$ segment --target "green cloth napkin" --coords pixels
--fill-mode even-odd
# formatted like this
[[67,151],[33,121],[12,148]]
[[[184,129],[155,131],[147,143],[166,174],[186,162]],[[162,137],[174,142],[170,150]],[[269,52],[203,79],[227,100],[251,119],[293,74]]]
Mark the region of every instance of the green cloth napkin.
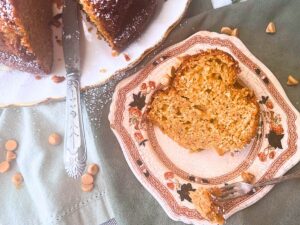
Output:
[[[113,217],[113,213],[109,206],[108,200],[106,194],[105,182],[100,172],[96,179],[94,192],[88,193],[82,193],[80,181],[68,178],[64,170],[63,159],[63,144],[56,146],[51,146],[48,142],[48,137],[51,133],[56,132],[63,134],[64,130],[64,112],[65,106],[64,102],[59,102],[30,108],[10,109],[3,110],[0,119],[0,141],[1,145],[0,156],[0,161],[4,160],[6,151],[2,147],[7,139],[16,139],[20,145],[16,151],[17,159],[11,163],[11,167],[8,172],[0,175],[0,225],[48,225],[52,224],[63,225],[77,225],[92,224],[99,225]],[[88,163],[96,163],[100,165],[99,159],[101,158],[94,142],[92,133],[87,118],[85,118],[85,132],[87,137],[88,159]],[[24,182],[18,190],[11,181],[11,177],[18,171],[24,176]]]
[[[63,165],[63,144],[56,146],[50,146],[47,141],[49,133],[56,132],[63,134],[64,130],[64,116],[65,102],[51,103],[33,107],[2,110],[0,118],[0,146],[4,146],[4,140],[13,138],[18,140],[17,160],[12,163],[9,173],[0,174],[0,225],[46,225],[50,224],[69,225],[98,225],[110,219],[115,217],[119,225],[172,225],[184,223],[172,221],[154,199],[135,178],[125,160],[119,145],[110,128],[107,117],[109,110],[111,94],[118,79],[100,88],[95,88],[84,93],[86,107],[83,111],[88,152],[88,163],[96,163],[100,165],[101,170],[95,181],[95,190],[90,193],[83,193],[80,189],[80,182],[67,177]],[[299,111],[300,86],[291,88],[285,85],[288,73],[300,77],[299,45],[300,37],[299,27],[300,23],[300,1],[296,0],[260,0],[250,1],[215,10],[208,10],[183,22],[169,37],[160,49],[182,40],[199,30],[219,31],[222,26],[230,26],[239,28],[241,39],[255,56],[259,58],[278,78],[295,106]],[[298,225],[300,218],[299,210],[300,202],[299,181],[294,180],[277,186],[269,194],[256,204],[232,216],[226,223],[232,225],[268,225],[281,224]],[[16,189],[11,182],[11,178],[15,172],[21,172],[24,177],[24,183],[20,189]],[[267,24],[271,20],[276,23],[278,31],[275,35],[267,35],[264,31]],[[191,15],[195,15],[197,10],[202,11],[202,5],[210,5],[197,0],[192,3]],[[1,147],[0,154],[0,161],[5,158],[5,150]],[[137,69],[132,69],[126,76]],[[150,60],[148,56],[144,61]]]

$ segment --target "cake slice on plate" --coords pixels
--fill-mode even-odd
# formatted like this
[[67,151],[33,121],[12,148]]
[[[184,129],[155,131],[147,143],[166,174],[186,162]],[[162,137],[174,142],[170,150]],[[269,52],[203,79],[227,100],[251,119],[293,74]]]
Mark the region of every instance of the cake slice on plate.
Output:
[[227,152],[231,152],[241,150],[255,136],[259,120],[259,106],[256,98],[252,90],[247,87],[241,85],[237,80],[237,76],[240,71],[238,64],[231,55],[220,50],[215,49],[202,52],[198,54],[185,57],[180,66],[175,73],[174,78],[169,89],[156,92],[153,97],[148,114],[148,118],[170,137],[182,146],[193,151],[197,151],[203,149],[215,149],[220,156]]
[[45,74],[50,73],[53,59],[52,32],[49,23],[52,17],[52,0],[0,0],[0,63],[4,64],[15,69],[35,74]]
[[157,3],[157,0],[80,0],[84,10],[91,22],[95,24],[99,33],[108,43],[114,50],[120,51],[130,44],[131,42],[141,34],[149,22],[153,15],[155,11]]

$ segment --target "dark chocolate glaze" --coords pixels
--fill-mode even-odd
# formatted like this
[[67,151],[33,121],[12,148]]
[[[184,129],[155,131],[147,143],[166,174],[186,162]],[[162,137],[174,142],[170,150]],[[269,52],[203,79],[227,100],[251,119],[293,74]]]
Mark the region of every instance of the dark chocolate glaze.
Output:
[[102,24],[106,30],[110,35],[113,41],[114,45],[113,47],[118,50],[122,50],[124,48],[140,35],[146,27],[154,13],[157,5],[157,0],[90,0],[93,6],[95,14],[102,23]]

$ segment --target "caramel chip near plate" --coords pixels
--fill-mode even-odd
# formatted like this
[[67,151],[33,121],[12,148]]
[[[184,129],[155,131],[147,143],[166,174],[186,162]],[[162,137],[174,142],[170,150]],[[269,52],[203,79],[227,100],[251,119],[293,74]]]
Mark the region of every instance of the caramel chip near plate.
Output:
[[274,23],[272,22],[270,22],[267,27],[266,29],[266,33],[267,33],[271,34],[276,33],[276,28]]
[[231,34],[231,36],[239,37],[238,36],[238,28],[234,28]]
[[6,154],[6,161],[10,162],[11,161],[15,159],[16,159],[16,153],[15,153],[12,151],[7,151]]
[[87,170],[88,174],[93,175],[91,176],[95,176],[99,171],[99,168],[97,164],[93,164],[89,165],[89,166]]
[[89,174],[84,174],[81,178],[81,183],[85,185],[88,185],[93,184],[94,180],[93,176]]
[[18,145],[17,141],[16,141],[12,139],[8,140],[7,140],[5,144],[5,149],[8,151],[15,151],[17,149]]
[[222,35],[223,34],[232,35],[232,31],[234,31],[229,27],[222,27],[221,30]]
[[299,84],[299,82],[296,78],[291,75],[288,76],[287,85],[291,86],[295,86]]
[[0,173],[4,173],[8,171],[10,167],[10,165],[8,161],[4,161],[0,163]]
[[18,172],[16,173],[15,174],[12,178],[12,183],[17,187],[18,187],[22,184],[23,180],[23,177],[21,173]]
[[93,184],[82,184],[81,187],[82,191],[85,192],[91,192],[93,190],[94,186]]

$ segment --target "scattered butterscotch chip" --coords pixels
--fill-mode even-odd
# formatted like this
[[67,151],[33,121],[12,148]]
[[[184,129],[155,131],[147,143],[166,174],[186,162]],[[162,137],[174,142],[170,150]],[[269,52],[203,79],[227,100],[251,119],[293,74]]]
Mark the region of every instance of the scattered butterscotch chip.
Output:
[[97,164],[93,164],[89,165],[89,166],[87,170],[88,174],[93,175],[91,176],[95,176],[99,171],[99,168]]
[[119,52],[115,50],[111,50],[113,51],[111,53],[113,57],[115,57],[119,55]]
[[255,179],[255,175],[251,174],[253,173],[246,172],[242,172],[241,176],[244,182],[252,184],[253,182],[254,184]]
[[93,184],[82,184],[81,187],[82,191],[87,192],[91,192],[93,190],[94,186]]
[[130,56],[126,53],[123,54],[126,61],[130,61],[131,60]]
[[89,27],[88,30],[88,32],[91,32],[93,29],[93,27]]
[[291,75],[288,76],[287,85],[291,86],[295,86],[299,84],[299,80],[298,80],[294,77]]
[[81,183],[86,185],[93,184],[94,180],[93,176],[89,174],[85,173],[87,174],[82,175],[81,179]]
[[276,28],[274,22],[270,22],[267,27],[266,29],[266,33],[267,33],[271,34],[276,33]]
[[65,77],[56,75],[53,75],[51,78],[51,80],[55,83],[60,83],[64,81],[65,79]]
[[62,141],[62,140],[61,136],[57,133],[53,133],[49,135],[48,139],[48,143],[52,145],[59,145]]
[[222,27],[221,29],[221,33],[229,35],[232,35],[232,31],[234,31],[229,27]]
[[12,151],[7,151],[6,154],[6,161],[9,162],[15,159],[16,159],[16,153],[15,153]]
[[5,144],[5,149],[8,151],[15,151],[17,149],[18,145],[17,141],[12,139],[11,140],[7,140]]
[[238,36],[238,28],[234,28],[232,31],[231,36],[239,37]]
[[106,73],[107,71],[107,69],[105,68],[100,68],[99,72],[102,73]]
[[9,162],[8,161],[4,161],[0,163],[0,173],[4,173],[9,170],[10,166]]
[[21,173],[17,172],[12,178],[12,183],[17,187],[18,187],[22,184],[23,180],[23,177]]

